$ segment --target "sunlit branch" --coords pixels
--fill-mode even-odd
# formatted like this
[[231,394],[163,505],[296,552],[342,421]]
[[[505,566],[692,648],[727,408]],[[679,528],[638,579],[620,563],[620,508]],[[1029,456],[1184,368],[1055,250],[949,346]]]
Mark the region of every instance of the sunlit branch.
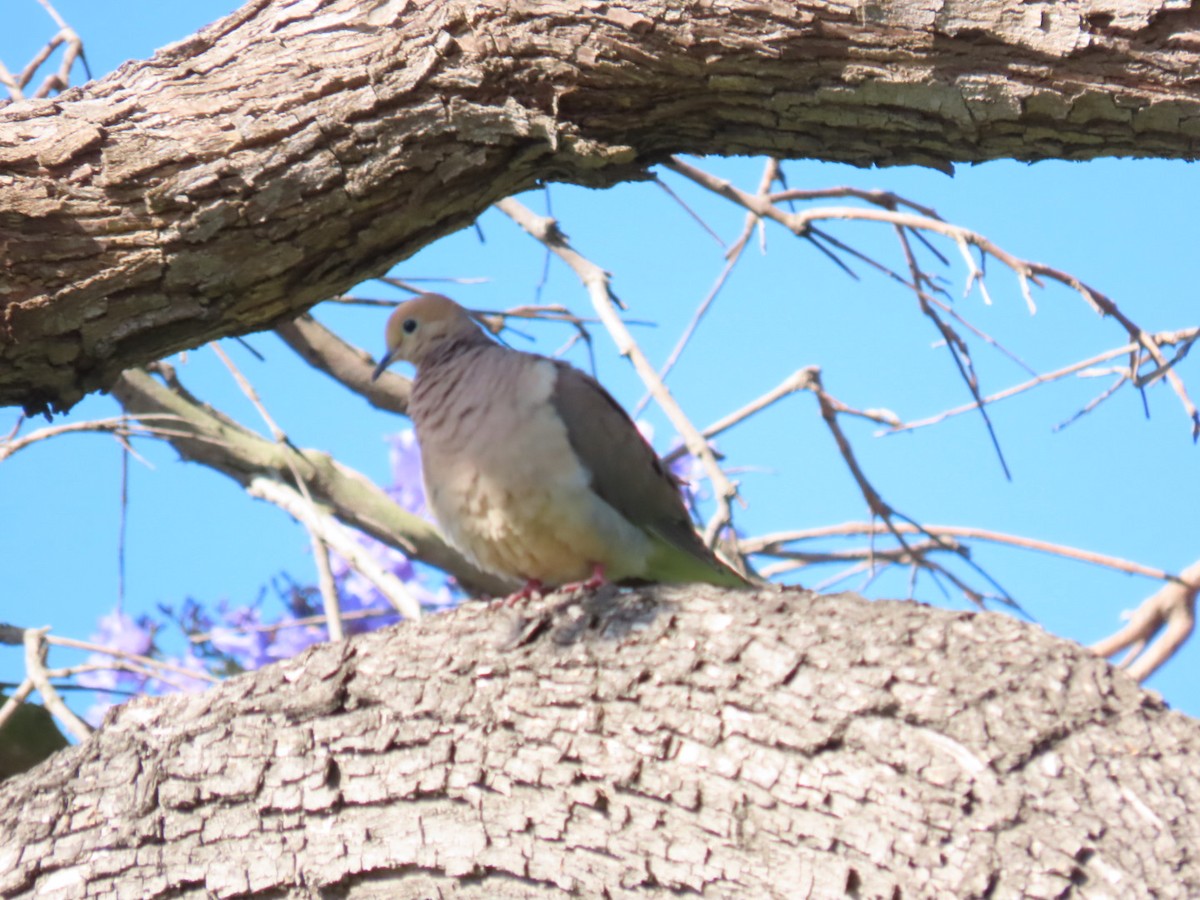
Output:
[[[919,527],[899,523],[895,528],[905,533],[929,533],[945,538],[979,540],[1032,550],[1159,580],[1171,580],[1174,576],[1163,570],[1120,558],[1059,544],[987,529],[965,526],[926,524]],[[743,553],[787,557],[789,552],[782,548],[787,544],[826,538],[885,534],[892,531],[879,523],[865,522],[850,522],[816,528],[774,533],[740,540]]]
[[26,676],[32,683],[40,696],[47,711],[54,715],[77,740],[86,740],[94,730],[66,706],[51,682],[45,664],[47,645],[44,639],[49,627],[36,629],[26,629],[24,633],[24,661]]
[[[761,223],[761,219],[753,213],[748,213],[741,233],[725,254],[725,262],[713,285],[697,307],[676,344],[657,373],[664,382],[729,278],[740,259],[756,226]],[[765,195],[778,177],[779,163],[774,159],[768,159],[758,189],[759,195]],[[648,391],[634,407],[632,414],[636,419],[652,397]],[[665,190],[671,191],[659,178],[658,180]]]
[[1141,604],[1132,614],[1129,624],[1113,635],[1093,645],[1091,649],[1100,656],[1108,657],[1123,650],[1129,650],[1127,657],[1120,664],[1137,681],[1145,680],[1167,661],[1191,634],[1195,626],[1195,611],[1197,596],[1200,591],[1200,560],[1183,570],[1178,579],[1167,584]]
[[173,413],[183,419],[178,434],[165,438],[182,456],[225,474],[244,487],[257,475],[284,481],[292,477],[291,464],[298,469],[316,502],[328,506],[341,521],[403,551],[408,557],[425,561],[453,575],[468,591],[505,595],[512,587],[506,582],[479,571],[445,543],[431,524],[398,506],[379,486],[323,453],[310,449],[292,450],[260,436],[191,396],[179,383],[172,369],[160,363],[157,367],[167,384],[161,384],[143,370],[126,370],[111,389],[130,415]]
[[337,552],[350,566],[360,573],[406,618],[417,619],[421,616],[420,604],[401,580],[389,572],[355,541],[353,535],[330,514],[320,509],[308,498],[303,497],[297,490],[275,479],[260,475],[252,478],[246,488],[248,494],[268,501],[279,507],[305,526],[309,533]]

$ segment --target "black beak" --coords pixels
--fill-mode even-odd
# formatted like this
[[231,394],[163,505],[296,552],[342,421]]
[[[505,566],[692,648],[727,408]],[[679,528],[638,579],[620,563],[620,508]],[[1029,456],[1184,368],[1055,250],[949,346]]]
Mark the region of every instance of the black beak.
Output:
[[383,356],[374,370],[371,377],[372,381],[376,381],[394,359],[394,351],[388,351]]

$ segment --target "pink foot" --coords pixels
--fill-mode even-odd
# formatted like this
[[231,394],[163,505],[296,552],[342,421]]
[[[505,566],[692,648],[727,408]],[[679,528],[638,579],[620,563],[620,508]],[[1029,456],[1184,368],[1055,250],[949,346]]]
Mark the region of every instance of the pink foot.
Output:
[[609,583],[605,576],[603,564],[597,563],[593,565],[593,572],[590,578],[583,581],[565,584],[560,587],[559,590],[566,591],[582,591],[584,592],[593,591]]
[[508,607],[512,607],[534,596],[543,592],[543,585],[541,581],[537,579],[528,579],[522,588],[502,600],[501,605]]

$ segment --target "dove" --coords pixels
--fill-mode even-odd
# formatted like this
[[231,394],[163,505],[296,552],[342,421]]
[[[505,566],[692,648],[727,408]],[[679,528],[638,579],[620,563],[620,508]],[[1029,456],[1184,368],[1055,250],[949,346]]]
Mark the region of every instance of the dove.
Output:
[[679,484],[612,396],[593,378],[561,361],[509,348],[495,341],[462,306],[441,294],[422,294],[397,306],[386,326],[386,351],[374,372],[375,379],[396,360],[410,362],[417,368],[408,408],[421,452],[423,479],[428,503],[447,540],[482,570],[525,584],[519,595],[527,596],[544,587],[597,587],[607,582],[619,584],[703,582],[722,586],[744,586],[748,582],[707,547],[695,530],[679,491]]

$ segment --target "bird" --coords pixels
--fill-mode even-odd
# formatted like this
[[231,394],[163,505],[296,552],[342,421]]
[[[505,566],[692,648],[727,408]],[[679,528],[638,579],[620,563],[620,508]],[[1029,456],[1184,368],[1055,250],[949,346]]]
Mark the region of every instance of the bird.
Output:
[[747,580],[708,548],[695,529],[680,492],[680,484],[644,438],[626,412],[598,381],[563,361],[514,349],[496,341],[465,308],[442,294],[425,293],[403,302],[391,314],[386,325],[386,351],[373,373],[375,379],[397,360],[412,363],[416,370],[408,410],[419,444],[427,503],[448,542],[482,570],[523,585],[511,601],[548,589],[595,589],[605,584],[702,583],[732,587],[747,586]]

